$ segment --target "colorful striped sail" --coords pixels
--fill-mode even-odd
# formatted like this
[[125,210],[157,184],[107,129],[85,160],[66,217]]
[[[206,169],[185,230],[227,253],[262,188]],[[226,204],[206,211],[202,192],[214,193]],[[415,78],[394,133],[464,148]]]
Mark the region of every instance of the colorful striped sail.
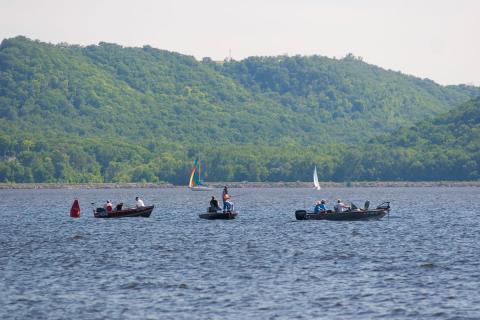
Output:
[[199,160],[195,160],[194,165],[192,169],[190,178],[189,182],[189,186],[190,188],[203,185],[200,180],[199,174],[198,161]]

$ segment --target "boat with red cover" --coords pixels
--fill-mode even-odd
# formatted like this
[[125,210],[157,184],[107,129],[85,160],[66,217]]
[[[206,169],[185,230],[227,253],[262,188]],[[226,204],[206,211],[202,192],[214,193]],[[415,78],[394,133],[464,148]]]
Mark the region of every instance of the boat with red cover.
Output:
[[97,218],[112,218],[135,217],[150,217],[151,214],[154,208],[154,204],[150,206],[141,207],[135,208],[128,208],[122,209],[118,207],[111,211],[107,211],[103,208],[98,208],[93,210],[94,216]]

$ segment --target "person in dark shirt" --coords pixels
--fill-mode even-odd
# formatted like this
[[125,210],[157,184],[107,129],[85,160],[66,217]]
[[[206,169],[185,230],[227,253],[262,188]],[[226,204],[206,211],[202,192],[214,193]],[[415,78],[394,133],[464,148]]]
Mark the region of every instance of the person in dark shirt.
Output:
[[210,202],[210,211],[215,211],[220,210],[218,202],[213,195]]

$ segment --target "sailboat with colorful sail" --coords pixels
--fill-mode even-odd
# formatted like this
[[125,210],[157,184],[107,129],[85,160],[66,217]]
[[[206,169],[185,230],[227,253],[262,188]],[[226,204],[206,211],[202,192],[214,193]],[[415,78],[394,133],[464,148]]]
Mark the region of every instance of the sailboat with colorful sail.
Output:
[[189,188],[193,191],[207,191],[212,190],[211,188],[205,185],[201,182],[200,171],[200,165],[198,160],[195,160],[194,165],[191,172],[189,183]]
[[321,190],[321,188],[319,182],[316,166],[315,166],[314,170],[313,177],[314,188],[317,190]]

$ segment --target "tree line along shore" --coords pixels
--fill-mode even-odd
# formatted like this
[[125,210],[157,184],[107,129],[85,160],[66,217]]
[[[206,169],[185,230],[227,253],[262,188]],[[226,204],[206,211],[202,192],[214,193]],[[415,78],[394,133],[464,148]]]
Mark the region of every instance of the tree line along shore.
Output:
[[[0,189],[117,189],[140,188],[185,188],[186,186],[167,183],[74,183],[0,183]],[[360,181],[356,182],[326,182],[322,183],[322,188],[363,187],[379,188],[392,187],[480,187],[480,181],[373,181]],[[298,181],[296,182],[216,182],[208,183],[209,186],[215,188],[221,188],[226,185],[231,188],[312,188],[312,182],[302,182]]]

